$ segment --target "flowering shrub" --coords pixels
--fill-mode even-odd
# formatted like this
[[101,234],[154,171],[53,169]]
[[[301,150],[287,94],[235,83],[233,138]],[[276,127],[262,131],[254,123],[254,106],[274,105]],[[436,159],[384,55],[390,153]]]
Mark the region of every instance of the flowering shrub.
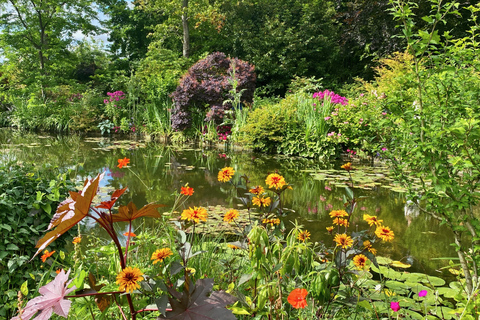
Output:
[[205,121],[215,121],[218,125],[222,120],[224,112],[232,106],[223,103],[228,97],[229,90],[231,90],[231,82],[229,78],[232,73],[232,65],[235,65],[235,76],[237,80],[238,90],[244,90],[242,96],[242,102],[248,104],[252,102],[255,86],[256,76],[254,72],[254,67],[248,63],[238,59],[227,58],[225,54],[220,52],[216,52],[199,61],[191,67],[181,80],[175,92],[171,95],[175,104],[171,114],[172,125],[172,129],[176,131],[184,131],[192,126],[192,114],[196,114],[205,115],[207,105],[210,109],[206,117]]

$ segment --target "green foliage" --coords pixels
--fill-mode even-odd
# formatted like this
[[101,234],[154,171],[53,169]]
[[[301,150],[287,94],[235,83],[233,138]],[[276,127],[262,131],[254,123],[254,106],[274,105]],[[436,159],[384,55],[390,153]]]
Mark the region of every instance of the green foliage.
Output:
[[[5,293],[0,296],[1,305],[0,310],[0,316],[9,319],[16,310],[17,296],[17,291],[23,283],[27,282],[30,288],[35,287],[39,277],[39,270],[45,266],[38,258],[29,262],[35,251],[36,238],[47,228],[50,219],[58,204],[68,191],[73,189],[74,184],[67,179],[67,174],[60,174],[58,170],[52,167],[38,168],[32,165],[24,165],[8,164],[0,167],[0,227],[2,231],[0,235],[0,290]],[[62,248],[71,237],[70,235],[60,240],[57,244],[50,247],[50,251]]]

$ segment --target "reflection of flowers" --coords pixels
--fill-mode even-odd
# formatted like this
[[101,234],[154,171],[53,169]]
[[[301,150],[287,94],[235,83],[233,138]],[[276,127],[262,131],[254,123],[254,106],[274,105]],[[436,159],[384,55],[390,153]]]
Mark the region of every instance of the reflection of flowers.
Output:
[[390,241],[394,239],[394,233],[389,227],[379,226],[378,225],[375,232],[376,236],[385,241]]
[[219,171],[218,176],[218,181],[223,182],[227,182],[231,180],[235,172],[235,170],[231,167],[225,167]]
[[233,209],[230,210],[225,213],[223,221],[224,220],[226,222],[231,222],[238,218],[239,216],[239,212],[237,210]]
[[144,278],[142,277],[143,273],[137,268],[127,267],[121,271],[116,277],[117,281],[116,282],[119,286],[119,290],[125,290],[127,293],[136,289],[140,288],[140,284],[138,282],[142,281]]
[[302,309],[306,307],[307,305],[306,297],[308,293],[306,289],[301,289],[297,288],[290,292],[289,297],[288,295],[287,301],[291,304],[293,308],[297,309],[302,308]]
[[29,301],[25,307],[18,316],[12,318],[12,320],[21,320],[19,319],[27,320],[34,316],[38,311],[39,313],[35,319],[49,319],[53,312],[67,319],[69,311],[72,302],[68,300],[64,299],[65,296],[76,289],[76,287],[68,288],[72,280],[68,281],[67,282],[70,270],[66,273],[62,269],[55,278],[55,279],[39,289],[39,293],[43,296],[36,297]]
[[192,210],[191,206],[189,209],[186,209],[182,212],[181,217],[182,220],[195,221],[193,222],[198,223],[200,220],[205,221],[207,220],[208,214],[205,208],[201,207],[194,207]]
[[163,249],[158,249],[152,254],[151,259],[152,260],[154,260],[153,263],[154,264],[158,263],[156,262],[161,262],[166,258],[172,255],[173,255],[173,253],[170,248],[161,248]]
[[353,244],[353,239],[349,236],[345,234],[337,234],[336,236],[335,234],[334,240],[337,244],[337,246],[341,246],[344,250],[345,249],[352,246]]

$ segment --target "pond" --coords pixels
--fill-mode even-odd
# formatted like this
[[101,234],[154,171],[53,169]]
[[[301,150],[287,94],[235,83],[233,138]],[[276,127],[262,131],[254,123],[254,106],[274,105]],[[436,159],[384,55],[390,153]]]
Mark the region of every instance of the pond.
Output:
[[[148,142],[140,139],[132,140],[115,137],[81,137],[76,135],[54,136],[33,134],[6,129],[0,129],[1,161],[13,160],[41,164],[45,163],[73,169],[79,181],[105,171],[107,175],[102,182],[103,192],[127,186],[129,191],[122,197],[121,205],[132,201],[139,207],[151,202],[168,205],[161,211],[169,212],[174,202],[174,193],[187,183],[196,190],[188,202],[189,206],[219,206],[229,208],[241,207],[230,184],[217,182],[218,171],[225,166],[232,166],[238,174],[247,174],[252,185],[264,184],[267,174],[277,170],[294,188],[285,192],[285,207],[292,210],[282,219],[288,228],[296,220],[312,233],[311,240],[332,245],[332,238],[326,230],[332,221],[328,214],[330,210],[342,209],[347,173],[339,167],[343,162],[322,163],[317,160],[282,156],[270,156],[246,152],[226,152],[222,149],[188,148],[181,149]],[[407,202],[403,190],[393,184],[393,180],[386,175],[387,169],[377,164],[374,168],[355,164],[355,185],[360,187],[354,188],[355,196],[360,199],[349,228],[360,230],[369,227],[362,218],[364,214],[375,215],[395,232],[395,240],[377,247],[378,255],[411,264],[410,272],[421,272],[445,278],[452,278],[446,267],[449,261],[437,258],[456,257],[455,249],[450,245],[453,241],[451,233],[437,221],[420,213]],[[119,169],[117,160],[126,157],[130,159],[130,167]]]

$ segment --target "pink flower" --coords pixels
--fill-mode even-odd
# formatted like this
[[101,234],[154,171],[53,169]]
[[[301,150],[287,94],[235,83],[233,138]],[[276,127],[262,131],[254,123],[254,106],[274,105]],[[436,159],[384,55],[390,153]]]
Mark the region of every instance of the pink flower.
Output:
[[322,196],[320,196],[320,201],[324,202],[325,200],[326,202],[326,198]]
[[387,148],[383,147],[381,150],[383,151],[387,151]]
[[340,133],[338,133],[338,137],[339,137],[343,134]]
[[419,297],[425,297],[427,295],[428,291],[426,290],[421,290],[418,294]]
[[335,132],[331,132],[326,135],[328,136],[334,136],[335,134]]
[[104,99],[104,103],[106,104],[110,102],[109,101],[108,99]]
[[325,190],[331,191],[332,190],[329,186],[325,186]]
[[382,115],[387,115],[387,113],[386,112],[382,112]]
[[401,309],[400,308],[399,302],[391,302],[390,308],[395,312],[397,312]]
[[34,298],[28,302],[21,315],[12,318],[12,320],[28,320],[39,312],[39,313],[35,318],[35,320],[46,320],[50,318],[53,312],[65,318],[67,318],[70,307],[72,302],[64,299],[65,296],[76,289],[75,285],[71,289],[66,289],[72,280],[67,282],[70,270],[65,274],[63,268],[60,273],[56,276],[54,280],[39,289],[39,293],[43,295]]
[[328,116],[323,119],[326,121],[327,121],[332,118],[329,116]]

